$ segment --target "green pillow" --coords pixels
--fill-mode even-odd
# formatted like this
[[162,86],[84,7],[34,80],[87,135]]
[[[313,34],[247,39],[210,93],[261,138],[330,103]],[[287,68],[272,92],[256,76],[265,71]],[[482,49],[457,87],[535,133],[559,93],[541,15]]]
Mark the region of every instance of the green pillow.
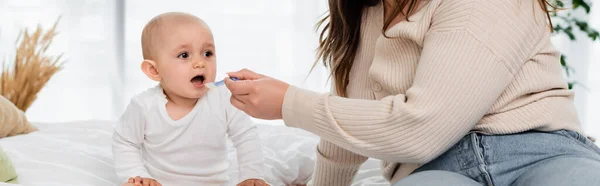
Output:
[[6,154],[2,148],[0,146],[0,182],[13,183],[17,184],[17,174],[14,167]]

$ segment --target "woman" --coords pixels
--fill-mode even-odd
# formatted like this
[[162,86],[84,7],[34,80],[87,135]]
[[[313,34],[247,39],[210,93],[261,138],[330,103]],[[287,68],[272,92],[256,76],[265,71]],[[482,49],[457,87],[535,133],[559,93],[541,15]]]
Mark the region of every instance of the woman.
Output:
[[233,94],[231,101],[233,105],[254,117],[265,119],[283,119],[287,126],[301,128],[320,136],[317,163],[313,179],[315,185],[324,186],[349,185],[359,166],[369,157],[383,160],[383,176],[397,186],[416,185],[600,185],[600,149],[584,136],[572,100],[573,96],[563,78],[559,59],[560,53],[551,45],[546,2],[542,0],[507,1],[489,0],[397,0],[369,1],[329,0],[329,14],[322,31],[318,55],[332,70],[333,90],[330,94],[322,94],[298,88],[272,78],[246,70],[228,74],[247,81],[225,81]]

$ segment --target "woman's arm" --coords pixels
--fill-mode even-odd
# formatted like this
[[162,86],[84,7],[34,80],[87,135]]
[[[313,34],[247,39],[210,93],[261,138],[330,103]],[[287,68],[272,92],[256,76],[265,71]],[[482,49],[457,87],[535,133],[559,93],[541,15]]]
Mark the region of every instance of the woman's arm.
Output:
[[368,158],[345,149],[323,139],[322,138],[317,146],[316,163],[312,181],[315,186],[325,185],[330,186],[346,186],[351,184],[354,177],[360,167]]
[[[275,118],[279,108],[281,108],[281,116],[287,125],[304,129],[318,135],[325,140],[361,155],[393,162],[414,163],[425,163],[438,156],[465,135],[483,117],[496,101],[521,67],[533,54],[532,52],[548,34],[547,25],[539,19],[533,20],[534,13],[543,18],[543,14],[530,6],[525,6],[527,2],[510,2],[460,0],[456,1],[443,1],[437,9],[429,30],[424,40],[420,58],[412,86],[403,94],[389,96],[380,100],[364,100],[344,98],[281,85],[281,83],[268,77],[251,78],[255,81],[228,82],[228,86],[233,93],[232,103],[252,116],[260,118],[266,115]],[[279,90],[287,90],[284,97],[279,95]],[[276,107],[282,98],[283,108]],[[402,55],[400,52],[388,55]],[[229,74],[235,77],[239,74]]]
[[363,155],[393,162],[416,163],[425,163],[436,157],[465,135],[485,114],[500,95],[513,77],[503,61],[494,55],[485,45],[473,38],[469,32],[460,30],[446,32],[430,33],[426,39],[413,84],[406,93],[387,97],[379,101],[350,99],[326,95],[293,87],[289,87],[284,99],[282,115],[285,122],[288,126],[301,128],[316,134],[342,147]]
[[[313,185],[344,186],[351,185],[354,177],[361,165],[369,158],[350,151],[323,139],[320,140],[317,146],[315,170],[314,170],[312,179]],[[331,86],[330,93],[335,96],[336,95],[335,82],[331,82]]]
[[[454,30],[450,31],[430,33],[426,39],[413,84],[406,93],[387,97],[381,100],[368,100],[350,99],[318,93],[290,86],[285,93],[281,114],[287,126],[301,128],[320,136],[322,139],[359,154],[393,162],[418,163],[427,162],[443,152],[468,132],[479,121],[500,95],[511,80],[513,75],[503,60],[494,55],[488,47],[476,39],[467,30]],[[264,91],[280,85],[260,85],[273,79],[264,78],[255,81],[237,82],[229,82],[231,91],[235,93],[231,103],[252,116],[260,118],[262,114],[270,113],[264,109],[273,108],[272,105],[263,106],[262,103],[275,104],[278,97]],[[241,93],[239,97],[235,96],[238,91],[246,90],[243,86],[254,87],[249,92]],[[276,107],[272,111],[278,111]]]

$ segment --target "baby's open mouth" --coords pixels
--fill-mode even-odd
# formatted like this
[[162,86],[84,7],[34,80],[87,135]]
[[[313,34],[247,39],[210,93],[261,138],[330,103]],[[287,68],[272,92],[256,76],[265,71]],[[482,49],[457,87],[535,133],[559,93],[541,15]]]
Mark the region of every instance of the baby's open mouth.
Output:
[[204,86],[204,82],[205,78],[203,75],[199,75],[197,76],[196,76],[191,79],[191,83],[196,87],[200,88],[200,87]]

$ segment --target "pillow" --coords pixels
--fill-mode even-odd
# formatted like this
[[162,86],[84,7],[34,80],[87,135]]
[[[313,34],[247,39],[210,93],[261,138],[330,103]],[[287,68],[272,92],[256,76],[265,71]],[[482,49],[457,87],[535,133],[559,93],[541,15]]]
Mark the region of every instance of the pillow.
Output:
[[4,97],[0,95],[0,138],[33,132],[33,131],[38,130],[28,122],[26,117],[23,111],[19,110],[14,104]]
[[13,183],[17,184],[17,175],[13,166],[7,155],[5,153],[1,147],[0,148],[0,182]]

